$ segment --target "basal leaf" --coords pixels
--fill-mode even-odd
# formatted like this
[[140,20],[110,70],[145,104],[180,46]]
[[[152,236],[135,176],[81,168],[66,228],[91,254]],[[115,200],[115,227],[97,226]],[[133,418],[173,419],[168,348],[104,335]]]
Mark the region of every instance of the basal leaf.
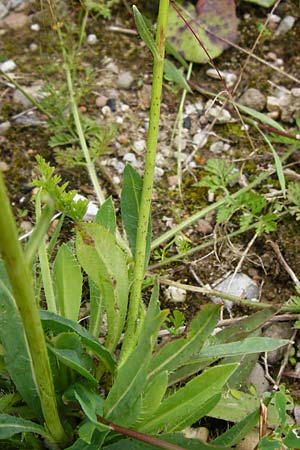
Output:
[[220,436],[212,441],[214,445],[221,445],[232,448],[231,447],[239,442],[255,427],[258,422],[259,418],[259,408],[247,416],[242,420],[233,426],[228,430]]
[[288,345],[291,341],[284,339],[276,339],[264,337],[251,337],[243,340],[224,344],[211,345],[204,348],[199,352],[198,357],[201,358],[218,358],[227,356],[240,355],[265,352],[272,351],[283,346]]
[[5,414],[0,414],[0,440],[8,439],[16,434],[21,433],[36,433],[50,440],[52,439],[43,427],[35,423],[18,417],[12,416]]
[[116,217],[114,205],[112,199],[111,195],[105,201],[99,208],[97,213],[95,217],[95,222],[103,226],[109,230],[113,235],[115,235],[116,229]]
[[105,344],[110,350],[114,350],[119,341],[124,326],[127,310],[128,296],[129,286],[126,259],[123,252],[117,244],[115,237],[102,225],[89,223],[80,224],[80,230],[77,231],[76,243],[77,255],[80,263],[85,271],[91,279],[97,286],[105,303],[108,330]]
[[47,311],[40,311],[40,316],[44,328],[48,328],[57,333],[69,331],[73,331],[78,334],[81,338],[83,344],[97,356],[105,366],[105,367],[113,373],[116,367],[116,363],[111,354],[103,345],[84,328],[78,324],[74,322],[54,314]]
[[228,379],[237,368],[238,364],[230,364],[226,365],[220,365],[209,369],[200,375],[194,378],[183,387],[179,389],[173,394],[163,401],[161,405],[152,417],[149,418],[145,424],[141,426],[140,431],[148,433],[156,433],[162,430],[167,431],[179,431],[188,426],[193,424],[204,415],[205,415],[215,406],[216,402],[220,399],[219,395],[224,385]]
[[5,367],[17,389],[26,403],[27,403],[41,421],[43,417],[40,402],[32,370],[31,359],[23,329],[21,319],[14,300],[2,261],[0,261],[0,337],[4,350]]
[[117,376],[104,404],[104,414],[106,419],[116,422],[125,426],[129,426],[137,420],[141,413],[142,399],[142,394],[146,385],[146,379],[150,360],[153,347],[156,341],[157,335],[161,325],[166,319],[168,312],[160,312],[158,301],[158,287],[156,283],[154,287],[147,312],[144,321],[137,345],[126,360],[124,364],[118,370]]
[[[124,170],[123,186],[121,196],[121,210],[122,220],[129,242],[130,248],[134,257],[135,254],[136,242],[136,237],[138,226],[140,203],[143,184],[143,180],[135,169],[128,164],[127,164]],[[147,241],[145,261],[145,267],[147,264],[150,256],[151,236],[151,224],[149,220],[149,224],[147,236]]]
[[157,373],[167,370],[167,371],[171,372],[186,363],[192,355],[199,352],[202,346],[215,327],[218,319],[220,305],[210,304],[204,306],[191,323],[188,331],[187,336],[172,341],[161,348],[153,358],[151,362],[149,377],[151,377]]
[[138,424],[145,422],[148,418],[151,415],[157,410],[161,403],[167,389],[168,383],[168,372],[164,371],[159,373],[154,377],[148,383],[145,388],[145,392],[143,396],[140,416],[139,416],[138,420]]
[[78,318],[80,308],[82,292],[82,283],[83,279],[80,267],[70,246],[66,244],[62,244],[57,253],[54,263],[54,275],[56,291],[60,315],[76,322]]
[[89,331],[91,334],[97,338],[99,337],[103,316],[104,311],[105,307],[103,298],[102,298],[100,290],[93,281],[89,278],[90,305]]
[[[184,18],[197,36],[212,59],[220,55],[224,49],[228,48],[231,42],[235,42],[237,37],[237,20],[235,12],[235,4],[234,0],[203,0],[195,5],[187,1],[181,1],[176,3],[177,7]],[[209,59],[206,53],[186,24],[171,5],[169,10],[168,19],[167,37],[170,42],[185,59],[197,63],[207,63]]]
[[68,367],[69,367],[93,383],[97,383],[97,381],[91,373],[92,369],[92,362],[89,356],[83,350],[80,344],[80,340],[78,336],[74,333],[62,333],[51,340],[51,344],[48,345],[48,349],[56,356],[58,360]]

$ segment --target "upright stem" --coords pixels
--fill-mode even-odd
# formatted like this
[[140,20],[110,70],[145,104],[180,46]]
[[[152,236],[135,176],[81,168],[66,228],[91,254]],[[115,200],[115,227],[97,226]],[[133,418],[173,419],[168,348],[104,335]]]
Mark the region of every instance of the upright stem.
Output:
[[68,440],[60,420],[57,407],[54,387],[43,329],[39,317],[38,309],[36,304],[33,287],[33,282],[30,270],[20,243],[18,240],[18,235],[16,226],[5,187],[3,177],[0,170],[0,202],[1,206],[0,223],[0,252],[5,263],[6,268],[13,291],[14,296],[20,315],[31,357],[33,370],[37,388],[46,425],[55,442],[64,444]]
[[160,0],[159,10],[157,23],[156,40],[159,57],[154,59],[152,88],[149,124],[149,129],[146,150],[145,169],[142,192],[136,243],[135,264],[133,282],[129,306],[127,325],[122,349],[121,362],[124,362],[127,357],[134,346],[137,339],[137,323],[141,299],[141,294],[145,268],[146,240],[150,215],[155,165],[159,126],[161,98],[163,78],[166,27],[169,4],[169,0]]

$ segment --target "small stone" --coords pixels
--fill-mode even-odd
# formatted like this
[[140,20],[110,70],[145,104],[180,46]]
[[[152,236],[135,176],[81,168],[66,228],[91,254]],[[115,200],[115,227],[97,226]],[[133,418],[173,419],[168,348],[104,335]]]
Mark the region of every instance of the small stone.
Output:
[[205,427],[198,427],[194,428],[190,427],[183,430],[183,432],[184,436],[189,439],[197,439],[203,442],[208,442],[209,434],[209,430]]
[[[230,275],[213,288],[223,293],[232,295],[238,297],[242,299],[246,299],[251,300],[259,298],[259,289],[255,282],[247,275],[242,273],[238,273]],[[226,309],[230,312],[234,303],[230,301],[222,299],[219,297],[211,297],[211,300],[215,303],[224,303]]]
[[8,60],[0,64],[0,70],[1,70],[6,73],[13,72],[16,68],[17,67],[15,62],[12,60]]
[[89,34],[87,37],[87,42],[89,45],[93,45],[97,43],[97,39],[98,40],[96,35],[94,34]]
[[[263,335],[270,338],[277,339],[288,339],[292,338],[293,330],[291,327],[289,322],[283,322],[279,323],[273,323],[268,327],[264,331]],[[279,363],[284,354],[286,350],[286,347],[281,347],[273,351],[267,353],[267,359],[270,364],[275,364]]]
[[224,81],[225,81],[227,86],[230,87],[231,87],[235,84],[237,80],[237,76],[233,73],[225,71],[217,71],[216,69],[212,68],[211,68],[206,71],[206,73],[207,75],[212,78],[221,80],[220,79],[220,74]]
[[119,76],[116,83],[117,83],[118,88],[126,90],[129,90],[131,87],[134,81],[134,79],[131,73],[132,72],[126,71],[124,72],[122,72]]
[[196,113],[197,111],[195,105],[191,104],[187,105],[185,108],[185,112],[188,116]]
[[109,98],[106,103],[109,108],[110,108],[112,112],[116,112],[117,108],[117,106],[116,99],[114,98]]
[[8,28],[14,30],[20,29],[27,25],[29,19],[27,15],[23,13],[19,13],[11,12],[2,22],[3,26]]
[[128,104],[126,104],[122,103],[120,106],[121,112],[127,112],[130,108]]
[[4,4],[0,3],[0,19],[4,18],[8,13],[9,12],[7,8]]
[[[36,83],[31,86],[22,86],[23,90],[27,93],[32,97],[37,100],[41,99],[44,95],[41,91],[41,90],[43,86],[43,82],[41,81],[37,81]],[[16,89],[13,94],[13,101],[16,103],[20,103],[25,108],[30,108],[32,105],[32,103],[20,90]]]
[[29,46],[29,50],[32,52],[36,52],[38,49],[38,45],[35,43],[31,43]]
[[108,116],[111,115],[111,110],[109,106],[106,105],[102,107],[101,111],[104,116]]
[[39,32],[40,30],[40,25],[37,23],[35,23],[31,25],[30,28],[32,31]]
[[140,90],[138,92],[138,104],[140,109],[142,110],[146,110],[150,108],[151,94],[151,85],[145,84],[144,84]]
[[134,153],[128,152],[130,153],[128,153],[123,156],[123,160],[130,163],[130,164],[135,165],[137,161],[136,157]]
[[20,227],[22,231],[26,232],[26,233],[31,231],[33,227],[32,223],[28,221],[24,220],[20,223]]
[[113,158],[112,163],[113,166],[119,174],[122,174],[124,170],[125,166],[125,164],[123,162],[119,161],[115,158]]
[[275,111],[280,112],[280,107],[279,98],[272,96],[268,96],[267,99],[266,106],[268,111],[271,112]]
[[259,90],[254,88],[251,88],[246,90],[242,96],[240,97],[239,102],[244,105],[256,110],[257,111],[261,111],[265,108],[266,102],[266,98]]
[[95,103],[98,108],[101,108],[106,105],[108,98],[106,96],[102,95],[96,98]]
[[220,106],[210,106],[212,103],[208,102],[207,103],[209,104],[205,113],[205,115],[208,119],[209,120],[214,121],[212,120],[217,120],[218,123],[227,123],[231,121],[231,115],[229,111],[225,109]]
[[182,127],[186,129],[191,129],[192,125],[192,122],[190,117],[189,116],[185,116],[183,120]]
[[195,145],[199,148],[201,148],[205,146],[207,142],[208,138],[208,136],[206,130],[200,130],[200,131],[196,133],[193,137],[193,144]]
[[275,33],[276,36],[278,36],[286,33],[293,28],[296,18],[292,16],[289,15],[285,17],[284,18],[280,23]]
[[269,23],[270,22],[272,22],[277,24],[281,21],[281,17],[275,14],[268,14]]
[[155,167],[155,177],[156,179],[160,178],[164,175],[165,171],[160,167]]
[[225,152],[229,150],[230,146],[229,144],[225,143],[222,141],[217,141],[213,143],[212,143],[210,147],[210,151],[215,154],[220,154]]
[[295,419],[297,425],[300,425],[300,405],[296,404],[294,408],[294,411],[293,411]]
[[210,234],[213,232],[213,228],[211,224],[206,220],[204,219],[200,219],[197,225],[197,230],[201,233],[205,235]]
[[173,187],[177,185],[178,183],[178,176],[176,175],[171,175],[173,176],[169,176],[168,179],[168,185],[171,187]]
[[8,130],[11,127],[11,123],[9,121],[5,121],[5,122],[0,123],[0,135],[4,135]]
[[165,292],[167,300],[172,301],[170,302],[180,303],[185,302],[186,298],[186,291],[180,288],[173,286],[169,286],[166,290]]
[[146,141],[142,139],[143,140],[138,140],[133,143],[134,150],[138,153],[140,153],[144,152],[144,151],[146,147]]
[[261,397],[265,391],[266,392],[269,388],[269,383],[265,376],[264,370],[263,370],[262,366],[258,363],[257,362],[253,369],[248,378],[247,383],[248,384],[252,384],[255,386],[257,393],[258,396]]
[[106,69],[110,72],[115,73],[113,74],[118,74],[119,70],[117,65],[113,62],[109,62],[106,66]]
[[5,172],[7,172],[9,169],[9,165],[5,162],[4,161],[0,161],[0,171]]

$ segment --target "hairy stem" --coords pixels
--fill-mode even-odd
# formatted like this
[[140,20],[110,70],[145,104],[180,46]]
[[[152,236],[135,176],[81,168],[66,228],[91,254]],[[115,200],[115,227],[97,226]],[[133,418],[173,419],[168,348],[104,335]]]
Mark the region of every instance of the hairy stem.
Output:
[[154,58],[153,75],[149,124],[149,129],[147,141],[146,152],[145,168],[139,215],[139,220],[137,233],[134,274],[129,306],[127,326],[121,355],[121,362],[125,360],[134,346],[137,338],[137,324],[140,306],[142,286],[145,268],[146,241],[151,207],[156,155],[159,127],[161,98],[163,78],[165,45],[165,36],[169,4],[169,0],[161,0],[160,2],[157,22],[156,41],[158,56]]
[[60,420],[57,407],[53,382],[43,329],[40,321],[33,288],[33,281],[29,267],[20,243],[18,240],[18,235],[16,226],[5,187],[3,177],[0,170],[0,202],[1,206],[0,223],[0,251],[3,258],[12,288],[16,304],[20,313],[21,318],[32,361],[32,365],[46,426],[55,442],[64,444],[68,440]]

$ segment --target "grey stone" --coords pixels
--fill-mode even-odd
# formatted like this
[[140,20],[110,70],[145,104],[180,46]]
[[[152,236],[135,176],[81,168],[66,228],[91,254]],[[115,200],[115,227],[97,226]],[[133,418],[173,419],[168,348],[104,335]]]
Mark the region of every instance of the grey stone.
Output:
[[29,46],[29,50],[32,52],[36,52],[38,49],[38,45],[35,43],[31,43]]
[[7,172],[9,169],[9,165],[4,161],[0,161],[0,171],[5,172]]
[[206,130],[198,130],[198,131],[193,137],[193,144],[194,144],[199,148],[201,148],[205,146],[207,142],[208,138],[208,135]]
[[252,384],[255,386],[258,396],[261,397],[263,393],[267,391],[268,390],[270,386],[268,381],[265,376],[264,370],[260,364],[258,363],[257,362],[253,369],[248,378],[247,383],[248,384]]
[[276,37],[277,36],[284,34],[293,28],[296,18],[292,16],[289,15],[285,17],[284,18],[280,23],[275,33]]
[[220,74],[225,81],[227,86],[230,87],[234,86],[237,80],[237,78],[236,74],[230,72],[217,70],[213,68],[211,68],[207,70],[206,73],[209,77],[220,80]]
[[17,13],[11,12],[6,18],[2,20],[1,25],[2,25],[7,28],[14,30],[20,29],[27,25],[29,21],[29,19],[27,15],[23,13]]
[[2,135],[6,133],[11,126],[11,123],[9,121],[5,121],[5,122],[0,123],[0,135]]
[[117,84],[118,88],[126,90],[129,90],[131,87],[133,83],[134,79],[131,73],[132,72],[126,71],[120,74],[117,80]]
[[166,289],[165,293],[167,300],[177,303],[181,303],[185,302],[186,298],[186,291],[182,289],[175,286],[170,286]]
[[[238,273],[229,275],[226,279],[214,286],[214,290],[215,289],[224,293],[239,297],[242,299],[249,299],[247,300],[257,299],[259,295],[259,289],[255,282],[247,275],[242,273]],[[230,301],[222,299],[219,297],[211,297],[211,300],[215,303],[224,303],[225,308],[230,312],[234,303]]]
[[218,106],[211,106],[212,102],[209,101],[207,105],[207,109],[206,110],[205,115],[208,120],[212,121],[216,119],[218,123],[227,123],[231,121],[231,115],[229,111],[217,105]]
[[93,45],[97,43],[97,39],[98,40],[96,35],[94,34],[89,34],[87,37],[87,42],[89,45]]
[[[43,86],[43,82],[41,81],[37,81],[36,83],[31,86],[22,86],[22,89],[35,100],[40,100],[44,95],[41,90]],[[19,90],[17,88],[14,92],[13,97],[13,101],[16,103],[20,103],[25,108],[29,108],[32,106],[32,102]]]
[[5,5],[0,3],[0,19],[4,18],[8,13],[8,10],[6,6]]
[[[278,323],[272,323],[269,327],[265,329],[263,335],[270,338],[277,339],[290,339],[293,333],[293,329],[291,327],[289,322],[282,322]],[[283,347],[267,353],[268,361],[270,364],[274,364],[279,363],[283,356],[286,350],[286,347]]]
[[248,88],[244,93],[239,99],[239,103],[254,109],[257,111],[262,111],[264,108],[266,104],[266,98],[258,89],[252,88]]
[[130,163],[130,164],[135,165],[137,161],[136,157],[134,153],[128,152],[130,153],[126,153],[123,157],[123,160]]
[[0,64],[0,70],[1,70],[6,73],[13,72],[16,68],[17,67],[15,62],[14,61],[10,59]]
[[135,141],[133,144],[134,150],[138,153],[143,153],[146,147],[146,141],[143,139],[142,139]]
[[212,143],[210,147],[210,151],[215,154],[220,154],[228,151],[230,147],[231,146],[227,143],[222,142],[224,141],[217,141],[213,143]]

